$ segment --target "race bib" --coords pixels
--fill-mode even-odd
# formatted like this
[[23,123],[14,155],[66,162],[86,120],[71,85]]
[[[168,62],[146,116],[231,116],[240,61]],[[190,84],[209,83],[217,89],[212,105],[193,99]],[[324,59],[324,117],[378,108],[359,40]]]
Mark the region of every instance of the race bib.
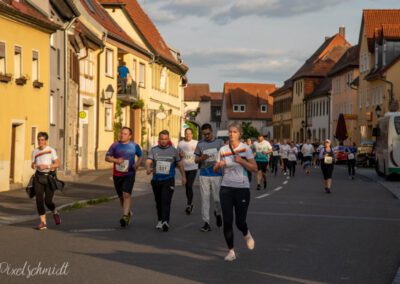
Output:
[[184,160],[186,164],[193,164],[195,163],[195,159],[193,155],[190,153],[184,153]]
[[124,173],[128,172],[129,168],[129,160],[124,160],[123,163],[119,164],[116,164],[116,171]]
[[273,151],[273,156],[278,156],[278,151]]
[[349,153],[348,155],[348,159],[351,160],[353,160],[355,157],[353,153]]
[[204,154],[207,155],[208,155],[208,160],[207,158],[206,162],[215,162],[217,158],[218,150],[215,148],[210,149],[204,150]]
[[324,159],[324,163],[327,164],[332,164],[333,162],[333,158],[330,156],[325,156]]
[[171,163],[172,162],[164,161],[157,161],[156,168],[156,174],[161,174],[168,175],[170,171]]

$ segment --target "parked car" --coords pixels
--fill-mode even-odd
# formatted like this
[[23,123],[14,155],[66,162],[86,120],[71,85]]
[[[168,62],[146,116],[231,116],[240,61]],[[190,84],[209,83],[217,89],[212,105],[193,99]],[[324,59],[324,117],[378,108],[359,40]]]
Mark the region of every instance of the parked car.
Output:
[[347,161],[347,157],[346,148],[348,147],[344,146],[337,146],[333,148],[335,156],[336,163],[345,162]]
[[376,143],[372,141],[368,142],[365,142],[361,143],[359,147],[357,149],[357,166],[364,167],[372,167],[374,166],[376,162],[376,158],[375,153]]

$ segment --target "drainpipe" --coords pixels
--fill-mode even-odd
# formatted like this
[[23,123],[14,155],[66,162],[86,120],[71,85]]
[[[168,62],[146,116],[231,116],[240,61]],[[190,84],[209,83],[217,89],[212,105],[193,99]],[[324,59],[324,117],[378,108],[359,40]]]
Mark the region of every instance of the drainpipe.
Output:
[[77,19],[77,17],[73,17],[73,18],[69,23],[65,29],[64,32],[64,115],[64,139],[63,143],[64,161],[64,175],[67,175],[68,171],[68,141],[67,143],[68,135],[67,111],[68,97],[68,90],[69,92],[68,85],[68,51],[68,32],[69,30]]
[[[79,170],[79,151],[80,125],[80,118],[79,114],[80,106],[80,79],[79,77],[78,84],[78,90],[77,107],[77,111],[76,138],[76,161],[75,159],[76,167],[76,174],[78,174]],[[86,59],[88,56],[88,47],[86,47],[86,53],[83,57],[78,59],[78,63],[80,67],[80,61]]]
[[98,53],[97,58],[97,86],[96,107],[96,137],[95,154],[95,158],[94,156],[95,162],[95,169],[98,170],[99,166],[98,152],[99,144],[99,139],[100,125],[99,121],[100,103],[100,92],[101,94],[100,87],[100,70],[101,66],[100,62],[100,58],[105,49],[105,44],[108,35],[106,31],[103,35],[103,45],[100,52]]
[[387,80],[382,77],[380,77],[379,80],[384,82],[390,85],[389,97],[390,97],[388,105],[389,111],[395,111],[397,110],[392,110],[392,103],[394,102],[393,97],[393,82]]

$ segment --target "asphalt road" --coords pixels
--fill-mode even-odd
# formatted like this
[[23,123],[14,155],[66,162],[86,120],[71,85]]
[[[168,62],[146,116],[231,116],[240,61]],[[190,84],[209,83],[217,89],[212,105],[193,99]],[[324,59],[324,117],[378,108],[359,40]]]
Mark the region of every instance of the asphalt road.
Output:
[[[190,216],[184,215],[185,199],[183,187],[178,186],[173,199],[171,223],[171,231],[164,233],[155,230],[156,219],[155,206],[152,194],[134,198],[134,220],[127,229],[119,229],[120,208],[117,200],[107,203],[63,213],[61,226],[54,227],[50,219],[48,231],[37,231],[32,228],[37,225],[35,221],[0,227],[0,283],[143,283],[353,283],[392,283],[400,263],[400,202],[383,187],[371,180],[358,176],[354,181],[348,179],[343,169],[335,168],[333,194],[324,194],[320,169],[313,169],[312,176],[306,176],[299,168],[296,178],[288,179],[284,176],[269,177],[268,191],[252,189],[252,199],[248,214],[248,224],[256,242],[255,251],[248,251],[240,233],[235,230],[235,245],[239,257],[233,264],[222,261],[227,251],[221,228],[216,228],[214,218],[212,222],[213,231],[206,233],[200,232],[201,222],[198,186],[195,191],[195,205],[194,214]],[[42,269],[57,267],[49,272],[62,275],[35,275],[39,264]]]

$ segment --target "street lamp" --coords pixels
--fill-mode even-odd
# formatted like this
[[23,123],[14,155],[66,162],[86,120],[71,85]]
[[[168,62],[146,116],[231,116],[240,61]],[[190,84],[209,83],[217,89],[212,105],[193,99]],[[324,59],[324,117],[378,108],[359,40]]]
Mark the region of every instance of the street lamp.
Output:
[[381,111],[382,111],[380,106],[378,104],[375,109],[375,112],[378,119],[381,115]]
[[113,96],[114,90],[111,84],[110,83],[104,91],[104,100],[108,100],[109,101],[111,100]]

